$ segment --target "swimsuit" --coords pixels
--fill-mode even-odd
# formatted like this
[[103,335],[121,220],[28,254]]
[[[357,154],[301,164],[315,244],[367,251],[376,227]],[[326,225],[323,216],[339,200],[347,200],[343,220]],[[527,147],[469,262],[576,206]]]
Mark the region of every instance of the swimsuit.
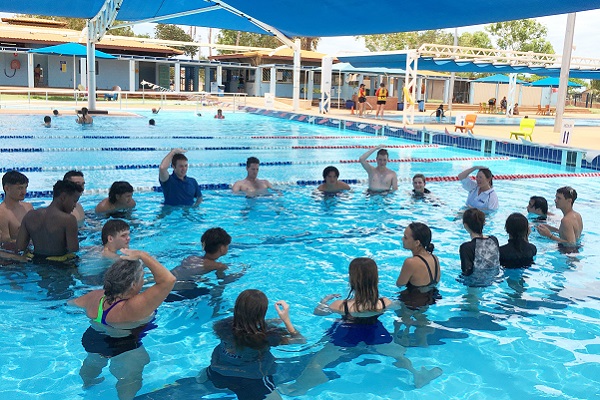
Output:
[[[382,313],[367,317],[360,317],[351,315],[348,308],[347,301],[344,301],[344,314],[341,321],[336,322],[326,333],[331,336],[332,344],[342,347],[355,347],[361,342],[370,345],[389,343],[393,340],[389,333],[378,319]],[[380,302],[385,310],[385,304],[383,298],[379,298]]]
[[431,269],[428,263],[422,256],[418,255],[415,256],[417,257],[423,261],[427,269],[430,278],[430,282],[428,284],[422,285],[415,285],[409,282],[408,282],[406,286],[408,287],[410,286],[415,288],[432,286],[436,284],[439,278],[439,273],[440,269],[438,260],[435,256],[434,258],[434,262],[435,276],[432,274]]
[[109,312],[118,304],[126,299],[122,299],[115,302],[107,309],[103,311],[103,306],[105,298],[105,296],[102,296],[99,303],[98,312],[97,317],[93,320],[95,321],[102,324],[103,325],[110,325],[106,322],[106,318]]
[[436,300],[442,298],[436,286],[439,276],[440,267],[438,259],[434,256],[434,262],[435,276],[431,271],[430,267],[426,260],[421,256],[417,255],[426,265],[430,279],[429,283],[425,285],[415,285],[409,282],[406,286],[406,289],[400,293],[400,300],[410,309],[417,309],[424,306],[435,304]]

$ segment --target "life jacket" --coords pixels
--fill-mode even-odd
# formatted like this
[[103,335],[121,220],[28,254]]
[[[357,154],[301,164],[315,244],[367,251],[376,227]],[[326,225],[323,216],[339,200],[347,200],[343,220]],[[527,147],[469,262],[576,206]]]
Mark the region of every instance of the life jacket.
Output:
[[376,93],[377,99],[379,101],[385,101],[387,100],[388,92],[386,88],[379,88]]
[[365,89],[361,88],[359,88],[358,95],[358,97],[366,97]]

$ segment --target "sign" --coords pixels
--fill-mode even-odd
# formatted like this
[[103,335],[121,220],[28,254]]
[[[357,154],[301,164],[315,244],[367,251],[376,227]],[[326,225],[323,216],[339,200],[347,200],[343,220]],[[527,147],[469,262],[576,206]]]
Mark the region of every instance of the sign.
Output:
[[563,145],[568,145],[573,133],[574,124],[574,120],[563,120],[561,132],[561,141]]
[[67,68],[66,61],[60,61],[60,66],[59,68],[60,72],[64,73],[67,72]]
[[462,113],[457,113],[456,115],[455,126],[464,126],[465,124],[466,114]]
[[273,109],[274,107],[274,96],[270,93],[265,93],[264,96],[264,100],[265,108],[269,109]]

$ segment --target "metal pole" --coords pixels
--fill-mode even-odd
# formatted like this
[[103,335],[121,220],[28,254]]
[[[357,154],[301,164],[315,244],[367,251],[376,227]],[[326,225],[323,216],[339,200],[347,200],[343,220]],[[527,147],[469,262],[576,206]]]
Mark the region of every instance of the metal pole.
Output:
[[576,15],[575,13],[570,13],[567,18],[567,22],[565,36],[562,59],[560,77],[560,81],[557,98],[557,102],[555,122],[553,131],[557,133],[561,133],[562,127],[563,116],[565,109],[565,103],[568,85],[568,81],[574,34],[574,30]]
[[[450,78],[449,96],[448,101],[448,111],[452,111],[453,95],[454,91],[455,79],[455,72],[452,72]],[[458,46],[458,32],[457,28],[455,28],[454,37],[454,46]]]

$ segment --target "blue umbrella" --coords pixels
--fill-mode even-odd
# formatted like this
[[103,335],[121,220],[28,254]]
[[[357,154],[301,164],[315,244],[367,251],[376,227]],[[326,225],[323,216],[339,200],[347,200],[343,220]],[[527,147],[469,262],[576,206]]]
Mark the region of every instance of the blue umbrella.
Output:
[[[509,84],[509,77],[505,75],[501,74],[497,74],[495,75],[494,75],[474,80],[473,82],[484,83]],[[523,81],[518,80],[515,82],[519,83],[523,83]]]
[[[73,56],[73,88],[76,89],[76,57],[87,57],[87,50],[86,46],[73,42],[56,45],[31,50],[30,53],[41,54],[65,56]],[[116,57],[98,50],[95,50],[95,57],[105,59],[116,59]]]
[[[559,86],[560,79],[557,77],[548,77],[531,83],[528,85],[535,87],[547,87],[558,88]],[[568,86],[571,87],[582,87],[582,85],[569,81],[568,82]]]

